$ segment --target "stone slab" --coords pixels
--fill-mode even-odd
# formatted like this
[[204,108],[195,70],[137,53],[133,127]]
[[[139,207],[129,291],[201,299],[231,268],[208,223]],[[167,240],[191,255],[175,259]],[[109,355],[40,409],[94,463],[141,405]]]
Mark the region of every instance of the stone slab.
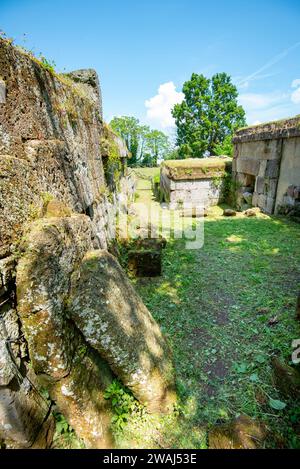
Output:
[[265,171],[265,176],[271,178],[278,178],[279,174],[279,169],[280,167],[278,161],[274,160],[271,160],[267,162],[266,173]]
[[128,267],[129,271],[133,276],[138,277],[151,277],[160,276],[162,269],[161,256],[161,252],[156,250],[130,250],[128,253]]
[[236,171],[240,173],[244,173],[257,176],[259,169],[259,162],[258,160],[250,159],[237,159],[236,166]]
[[265,178],[263,177],[258,176],[256,179],[255,188],[255,192],[257,192],[259,194],[264,194],[265,192]]
[[6,102],[6,86],[5,82],[1,79],[0,80],[0,105],[5,104]]
[[68,309],[70,315],[82,333],[88,343],[107,361],[114,372],[133,393],[140,402],[146,405],[150,412],[171,412],[175,401],[174,374],[170,349],[157,324],[133,288],[114,256],[105,251],[89,251],[84,257],[78,269],[73,274]]

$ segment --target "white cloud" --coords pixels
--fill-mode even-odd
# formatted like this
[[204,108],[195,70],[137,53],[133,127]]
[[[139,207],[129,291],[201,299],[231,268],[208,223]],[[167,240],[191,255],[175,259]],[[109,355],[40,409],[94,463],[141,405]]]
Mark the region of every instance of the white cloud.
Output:
[[299,104],[300,102],[300,87],[296,89],[291,95],[291,101],[295,104]]
[[298,88],[296,87],[300,86],[300,79],[297,79],[293,80],[293,81],[291,85],[292,88]]
[[158,94],[148,100],[145,101],[145,105],[147,109],[147,118],[156,122],[160,127],[164,129],[174,127],[175,125],[174,119],[171,114],[171,111],[175,104],[181,103],[184,97],[183,92],[177,92],[175,84],[171,81],[160,85],[158,89]]
[[244,93],[239,96],[239,102],[244,108],[246,112],[246,119],[249,124],[253,125],[259,122],[266,122],[280,119],[290,117],[296,114],[295,106],[291,101],[291,93],[276,92],[268,93]]

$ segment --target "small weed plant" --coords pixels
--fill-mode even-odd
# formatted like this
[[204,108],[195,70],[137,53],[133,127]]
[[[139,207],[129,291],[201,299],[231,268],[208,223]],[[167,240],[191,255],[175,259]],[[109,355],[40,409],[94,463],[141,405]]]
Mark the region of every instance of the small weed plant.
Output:
[[114,380],[111,384],[106,390],[104,394],[105,399],[110,400],[112,408],[113,414],[112,421],[113,425],[117,431],[121,431],[126,423],[130,420],[140,419],[142,420],[146,413],[145,407],[138,402],[129,390],[122,385],[118,380]]

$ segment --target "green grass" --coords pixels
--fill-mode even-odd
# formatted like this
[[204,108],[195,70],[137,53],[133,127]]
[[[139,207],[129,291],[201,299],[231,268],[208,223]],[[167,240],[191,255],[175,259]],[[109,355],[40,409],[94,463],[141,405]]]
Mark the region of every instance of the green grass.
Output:
[[228,157],[209,157],[205,158],[189,158],[177,160],[167,160],[163,162],[164,166],[172,168],[186,168],[191,170],[199,168],[203,168],[206,169],[211,168],[215,168],[224,169],[227,163],[233,161]]
[[[164,273],[162,278],[146,282],[136,282],[136,286],[144,301],[168,338],[173,350],[179,388],[183,403],[194,402],[193,410],[188,417],[191,425],[204,425],[208,428],[221,418],[230,418],[242,413],[262,419],[289,445],[299,444],[294,437],[291,418],[297,410],[297,403],[290,401],[284,411],[276,412],[268,406],[269,397],[276,399],[282,398],[272,383],[270,359],[273,354],[280,354],[286,361],[290,361],[292,339],[300,337],[300,328],[295,319],[295,304],[299,286],[300,234],[298,225],[270,218],[266,219],[218,219],[205,222],[205,244],[201,250],[187,252],[182,241],[170,242],[164,254]],[[268,320],[276,315],[279,323],[269,327]]]
[[160,167],[154,167],[150,168],[128,168],[128,172],[134,175],[140,179],[145,179],[151,181],[153,177],[158,176],[159,176],[160,172]]
[[[300,338],[300,325],[295,319],[296,298],[299,290],[300,266],[300,234],[299,225],[283,219],[268,217],[249,218],[243,217],[223,218],[216,209],[212,216],[205,220],[205,246],[199,250],[186,250],[184,240],[171,240],[164,251],[163,260],[163,274],[160,278],[135,280],[135,286],[147,306],[160,325],[172,348],[177,376],[177,385],[180,398],[180,417],[148,418],[141,427],[129,424],[119,443],[123,448],[127,441],[135,441],[137,445],[149,447],[200,448],[206,447],[206,432],[218,421],[228,420],[241,414],[246,414],[265,422],[273,434],[266,442],[266,447],[300,447],[299,430],[296,436],[300,413],[299,402],[285,399],[274,386],[270,361],[273,355],[281,356],[286,362],[290,362],[292,350],[292,340]],[[287,404],[284,410],[276,411],[269,406],[269,398],[282,400]],[[270,326],[268,321],[275,316],[279,319],[277,324]]]

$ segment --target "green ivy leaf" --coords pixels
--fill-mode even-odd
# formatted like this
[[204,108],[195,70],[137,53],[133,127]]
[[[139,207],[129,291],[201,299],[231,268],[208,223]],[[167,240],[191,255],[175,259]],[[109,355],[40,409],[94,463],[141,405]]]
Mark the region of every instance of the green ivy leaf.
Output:
[[259,354],[255,356],[255,361],[258,363],[262,364],[266,361],[266,357],[261,354]]
[[252,375],[251,373],[250,380],[250,381],[254,382],[258,382],[259,381],[259,377],[258,377],[257,373],[253,373]]
[[248,368],[248,365],[245,363],[239,363],[241,364],[235,363],[234,366],[235,371],[238,373],[246,373]]
[[276,400],[271,398],[270,397],[269,402],[270,407],[276,410],[282,410],[286,407],[286,403],[283,402],[279,400]]

